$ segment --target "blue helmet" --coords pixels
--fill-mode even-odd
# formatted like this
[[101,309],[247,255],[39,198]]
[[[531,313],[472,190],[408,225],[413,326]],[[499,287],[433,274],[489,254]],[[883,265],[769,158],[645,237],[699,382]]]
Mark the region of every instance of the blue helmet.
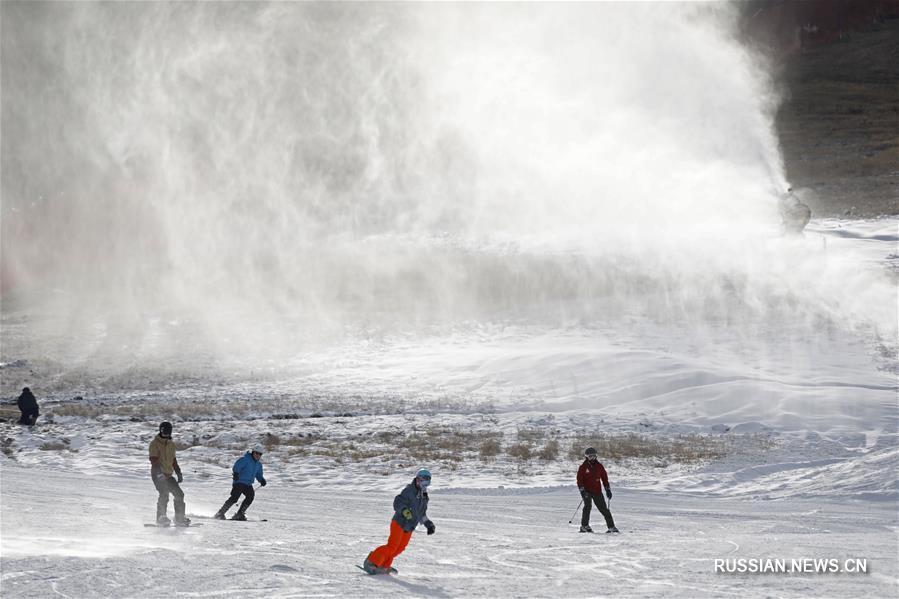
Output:
[[420,478],[431,481],[432,476],[429,470],[425,469],[421,469],[417,472],[416,477]]

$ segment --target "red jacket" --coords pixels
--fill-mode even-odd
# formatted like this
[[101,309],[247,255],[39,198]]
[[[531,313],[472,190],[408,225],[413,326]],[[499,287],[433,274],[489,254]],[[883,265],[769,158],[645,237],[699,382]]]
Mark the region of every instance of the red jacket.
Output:
[[586,458],[579,468],[577,475],[577,486],[593,494],[601,495],[602,491],[600,483],[607,489],[609,489],[609,483],[607,473],[603,465],[597,461],[591,464]]

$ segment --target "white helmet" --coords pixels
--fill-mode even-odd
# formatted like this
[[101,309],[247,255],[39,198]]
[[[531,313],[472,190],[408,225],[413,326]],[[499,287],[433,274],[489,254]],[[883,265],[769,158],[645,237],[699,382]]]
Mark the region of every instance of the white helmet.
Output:
[[261,455],[265,453],[264,448],[262,445],[257,443],[250,449],[251,453],[257,453]]

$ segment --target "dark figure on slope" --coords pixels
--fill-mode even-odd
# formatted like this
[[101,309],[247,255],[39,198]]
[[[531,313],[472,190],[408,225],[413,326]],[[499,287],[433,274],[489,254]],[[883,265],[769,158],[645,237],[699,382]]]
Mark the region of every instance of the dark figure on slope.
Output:
[[579,468],[577,475],[577,485],[582,496],[584,505],[581,523],[580,532],[594,532],[589,524],[592,503],[595,503],[598,510],[604,517],[609,533],[615,533],[619,532],[615,526],[614,521],[602,495],[601,484],[605,489],[606,497],[610,500],[612,495],[606,470],[602,464],[597,461],[597,453],[594,448],[590,447],[585,450],[585,459]]
[[797,235],[801,233],[809,222],[811,217],[811,209],[797,197],[791,188],[788,188],[786,192],[779,197],[779,210],[782,221],[782,227],[785,233]]
[[243,495],[244,499],[235,515],[230,520],[246,521],[245,512],[254,500],[255,492],[253,486],[254,480],[258,480],[262,487],[267,484],[263,474],[263,467],[261,463],[261,457],[264,452],[262,446],[257,444],[234,463],[232,471],[233,484],[231,494],[214,517],[222,520],[226,519],[226,513],[239,499]]
[[391,567],[393,560],[405,549],[417,525],[421,523],[426,527],[428,535],[434,534],[436,527],[426,515],[429,499],[427,491],[431,481],[431,474],[426,468],[418,471],[412,482],[404,488],[402,492],[395,497],[393,504],[395,513],[391,521],[389,538],[386,544],[377,548],[370,553],[364,562],[363,569],[370,574],[377,574],[396,573],[396,569]]
[[25,387],[17,400],[17,405],[21,413],[18,423],[31,426],[35,424],[39,414],[39,410],[36,398],[28,387]]
[[175,519],[176,526],[188,526],[191,522],[185,515],[184,493],[179,485],[184,479],[176,458],[176,448],[172,436],[173,425],[169,422],[162,422],[159,426],[159,433],[149,445],[149,460],[151,464],[151,477],[159,495],[157,503],[157,525],[168,526],[171,522],[167,516],[168,497],[171,493],[174,501]]

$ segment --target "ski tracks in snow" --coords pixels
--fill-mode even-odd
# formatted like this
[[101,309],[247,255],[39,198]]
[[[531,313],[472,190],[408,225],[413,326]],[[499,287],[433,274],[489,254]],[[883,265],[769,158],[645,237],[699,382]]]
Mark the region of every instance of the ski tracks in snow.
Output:
[[[846,509],[845,504],[823,501],[744,501],[618,489],[613,513],[622,535],[582,534],[567,524],[577,493],[567,489],[537,493],[432,490],[429,514],[437,525],[437,535],[414,534],[406,551],[395,560],[396,576],[368,576],[354,567],[387,538],[393,493],[316,491],[274,484],[251,507],[254,517],[268,517],[269,523],[211,523],[196,529],[143,528],[142,523],[155,509],[155,490],[144,478],[120,478],[110,481],[72,472],[43,471],[6,464],[3,470],[2,586],[5,597],[159,597],[161,579],[165,588],[182,597],[492,597],[663,596],[667,597],[744,596],[896,596],[896,515],[891,506],[867,503],[864,510]],[[873,575],[782,576],[721,574],[714,571],[715,558],[795,558],[799,557],[868,558]],[[213,514],[223,500],[222,484],[193,481],[184,485],[189,514]],[[602,517],[594,511],[591,523],[602,529]],[[89,507],[103,505],[95,514]]]

